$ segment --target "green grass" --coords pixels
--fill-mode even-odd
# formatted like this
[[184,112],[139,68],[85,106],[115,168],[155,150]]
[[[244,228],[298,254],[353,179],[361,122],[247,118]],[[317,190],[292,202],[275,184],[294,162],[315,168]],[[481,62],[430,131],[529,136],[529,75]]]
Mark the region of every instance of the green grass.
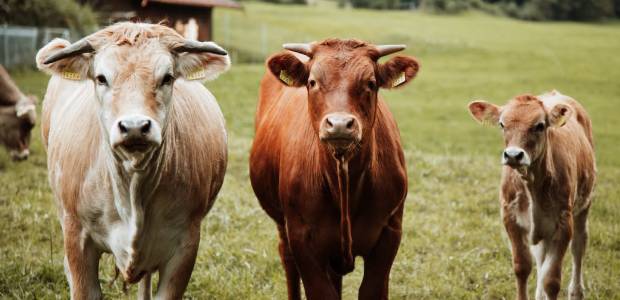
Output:
[[[498,129],[478,126],[469,116],[466,107],[469,100],[481,98],[501,104],[514,95],[527,92],[538,93],[555,88],[581,101],[593,117],[599,176],[590,222],[591,236],[585,266],[586,287],[589,299],[620,299],[620,158],[618,145],[620,137],[620,24],[530,23],[475,14],[456,16],[435,16],[408,12],[354,11],[333,10],[323,4],[317,7],[283,6],[248,3],[244,11],[215,10],[215,39],[232,50],[235,60],[262,59],[263,55],[277,50],[283,42],[319,40],[326,37],[356,37],[378,43],[407,43],[407,53],[418,57],[422,66],[419,77],[406,88],[384,93],[401,129],[410,176],[409,189],[404,220],[404,236],[391,276],[391,296],[398,299],[511,299],[515,292],[508,241],[500,221],[498,199],[500,136]],[[217,97],[227,120],[229,134],[229,167],[224,186],[214,207],[203,223],[203,234],[198,259],[187,294],[190,299],[284,299],[286,294],[285,281],[278,257],[275,226],[257,204],[249,184],[247,161],[253,133],[253,120],[259,80],[264,70],[260,64],[235,64],[231,71],[208,85]],[[62,268],[62,238],[54,204],[47,182],[45,157],[37,129],[31,159],[23,163],[11,163],[5,151],[0,152],[0,298],[67,298],[67,287]],[[14,74],[19,85],[28,92],[43,96],[47,77],[38,73],[27,72]],[[122,297],[122,285],[117,281],[111,288],[107,284],[113,276],[111,257],[106,255],[102,261],[103,289],[108,298]],[[361,278],[362,261],[358,259],[356,271],[345,278],[344,299],[355,299]],[[565,260],[561,298],[565,298],[570,273],[570,254]],[[534,280],[533,275],[529,280],[532,297]]]

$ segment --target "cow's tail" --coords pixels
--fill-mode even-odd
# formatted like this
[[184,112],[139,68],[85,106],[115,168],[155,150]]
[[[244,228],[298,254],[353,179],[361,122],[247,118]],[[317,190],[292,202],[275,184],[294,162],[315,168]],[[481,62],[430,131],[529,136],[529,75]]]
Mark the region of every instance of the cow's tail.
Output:
[[341,238],[341,249],[343,256],[343,265],[344,269],[353,269],[354,263],[352,252],[352,241],[351,224],[349,208],[349,182],[348,161],[344,157],[337,159],[338,181],[341,212],[340,226]]

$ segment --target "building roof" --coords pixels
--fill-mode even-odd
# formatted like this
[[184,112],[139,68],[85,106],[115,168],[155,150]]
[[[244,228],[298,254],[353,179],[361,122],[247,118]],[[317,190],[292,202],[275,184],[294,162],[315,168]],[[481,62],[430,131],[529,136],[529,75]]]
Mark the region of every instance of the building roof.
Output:
[[240,4],[232,0],[142,0],[141,6],[146,7],[149,2],[166,4],[173,5],[183,6],[206,7],[216,7],[235,8],[239,9],[243,7]]

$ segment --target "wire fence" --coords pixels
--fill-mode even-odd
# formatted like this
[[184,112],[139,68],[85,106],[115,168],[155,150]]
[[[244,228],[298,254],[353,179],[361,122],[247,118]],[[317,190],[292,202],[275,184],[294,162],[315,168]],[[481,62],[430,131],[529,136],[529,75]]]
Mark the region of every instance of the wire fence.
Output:
[[38,50],[54,38],[60,37],[69,40],[71,39],[71,33],[69,29],[65,28],[41,28],[20,26],[4,25],[0,25],[0,64],[9,69],[13,69],[21,67],[31,67],[36,65],[35,61],[35,57]]

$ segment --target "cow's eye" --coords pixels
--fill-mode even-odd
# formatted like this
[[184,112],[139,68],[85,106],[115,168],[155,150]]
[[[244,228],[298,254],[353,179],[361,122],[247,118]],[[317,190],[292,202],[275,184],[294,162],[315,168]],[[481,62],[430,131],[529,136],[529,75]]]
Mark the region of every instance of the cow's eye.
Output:
[[534,131],[539,132],[543,131],[545,128],[545,124],[541,122],[541,123],[536,124],[533,129]]
[[376,82],[372,80],[368,81],[367,85],[370,90],[374,91],[377,87]]
[[96,82],[98,85],[102,85],[107,86],[108,84],[107,80],[104,75],[99,75],[97,76],[96,77]]
[[161,84],[162,86],[171,84],[173,82],[174,78],[171,74],[166,74],[163,78],[161,82]]
[[310,88],[311,87],[312,88],[316,86],[316,81],[314,80],[309,80],[308,84]]

